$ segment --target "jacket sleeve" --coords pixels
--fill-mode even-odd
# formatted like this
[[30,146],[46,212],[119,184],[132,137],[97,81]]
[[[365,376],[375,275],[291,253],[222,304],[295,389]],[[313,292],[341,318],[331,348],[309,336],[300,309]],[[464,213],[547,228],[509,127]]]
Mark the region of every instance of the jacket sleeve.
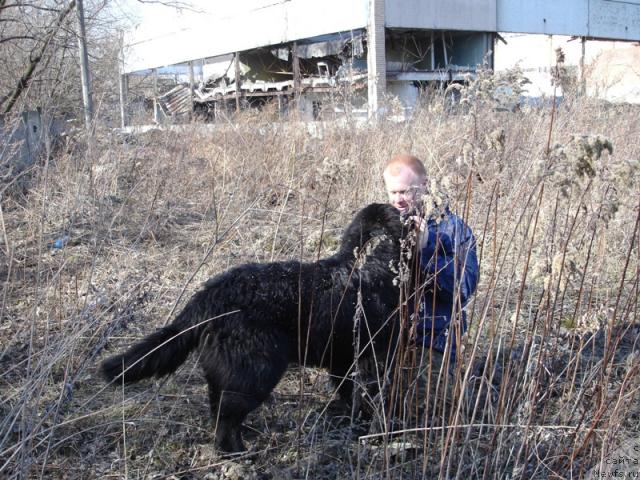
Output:
[[423,271],[432,281],[433,289],[439,301],[453,304],[457,302],[456,295],[458,293],[462,307],[466,304],[475,291],[478,281],[479,271],[476,250],[476,242],[470,228],[460,219],[454,215],[449,215],[438,224],[432,223],[429,227],[429,236],[426,244],[421,253],[421,263]]

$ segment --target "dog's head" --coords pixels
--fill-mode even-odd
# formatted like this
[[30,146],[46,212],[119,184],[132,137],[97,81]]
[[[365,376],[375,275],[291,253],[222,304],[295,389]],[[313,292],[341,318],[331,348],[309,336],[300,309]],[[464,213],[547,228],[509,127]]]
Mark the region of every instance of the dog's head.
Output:
[[393,244],[398,244],[399,240],[405,236],[406,232],[399,211],[391,205],[387,204],[373,203],[360,210],[346,229],[343,234],[340,252],[352,252],[356,249],[365,246],[368,242],[377,237],[383,237],[391,240]]

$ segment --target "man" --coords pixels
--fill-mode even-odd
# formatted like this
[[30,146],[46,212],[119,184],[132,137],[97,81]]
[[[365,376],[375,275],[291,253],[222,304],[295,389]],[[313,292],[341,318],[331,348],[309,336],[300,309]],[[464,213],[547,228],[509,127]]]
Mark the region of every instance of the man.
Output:
[[454,361],[457,343],[467,327],[464,307],[476,289],[479,272],[476,251],[476,242],[470,228],[458,217],[445,208],[443,215],[436,218],[425,211],[428,206],[423,205],[422,198],[426,192],[427,172],[421,160],[413,155],[402,154],[391,158],[384,171],[383,176],[390,204],[397,208],[402,215],[413,219],[418,229],[418,238],[420,253],[420,267],[425,287],[416,293],[417,298],[407,306],[415,324],[417,344],[443,354],[448,351]]

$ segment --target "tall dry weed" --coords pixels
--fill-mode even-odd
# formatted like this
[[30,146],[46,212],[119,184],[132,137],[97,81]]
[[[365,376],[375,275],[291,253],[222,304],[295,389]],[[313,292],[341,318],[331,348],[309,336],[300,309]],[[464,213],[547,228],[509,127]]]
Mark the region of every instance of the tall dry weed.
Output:
[[[516,71],[507,81],[487,74],[460,91],[461,103],[453,109],[447,95],[431,93],[407,122],[273,122],[273,115],[247,112],[226,123],[129,135],[101,131],[91,142],[79,137],[30,172],[28,189],[6,191],[1,199],[0,272],[3,281],[0,326],[0,472],[6,476],[59,478],[185,476],[190,478],[313,477],[406,478],[581,477],[619,443],[638,436],[638,254],[638,175],[640,110],[634,106],[605,104],[585,97],[567,98],[557,106],[552,127],[550,105],[510,107],[524,80]],[[221,459],[212,448],[204,386],[191,363],[171,379],[125,389],[105,389],[95,370],[106,349],[121,346],[165,323],[203,279],[243,262],[299,258],[307,261],[331,253],[353,212],[370,201],[385,201],[381,173],[387,159],[397,152],[412,152],[424,160],[433,183],[431,193],[446,192],[449,204],[475,231],[481,263],[481,282],[468,310],[470,326],[452,374],[444,372],[431,390],[426,414],[414,415],[427,400],[420,397],[382,432],[369,435],[347,409],[336,406],[323,371],[292,370],[278,387],[274,399],[250,417],[245,435],[253,450],[238,459]],[[400,398],[409,399],[410,383],[399,382]],[[366,399],[380,413],[380,399]]]

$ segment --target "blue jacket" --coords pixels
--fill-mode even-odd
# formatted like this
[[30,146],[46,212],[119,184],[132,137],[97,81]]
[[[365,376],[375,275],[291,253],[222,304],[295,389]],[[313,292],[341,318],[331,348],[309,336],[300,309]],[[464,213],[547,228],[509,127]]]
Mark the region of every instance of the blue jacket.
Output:
[[470,228],[457,216],[448,212],[438,224],[433,218],[427,221],[428,237],[426,245],[421,251],[421,268],[426,285],[420,296],[418,313],[414,318],[416,322],[416,339],[419,344],[444,353],[448,336],[452,336],[451,353],[455,357],[456,345],[455,339],[467,330],[466,315],[463,309],[475,291],[478,282],[479,270],[476,249],[476,241]]

